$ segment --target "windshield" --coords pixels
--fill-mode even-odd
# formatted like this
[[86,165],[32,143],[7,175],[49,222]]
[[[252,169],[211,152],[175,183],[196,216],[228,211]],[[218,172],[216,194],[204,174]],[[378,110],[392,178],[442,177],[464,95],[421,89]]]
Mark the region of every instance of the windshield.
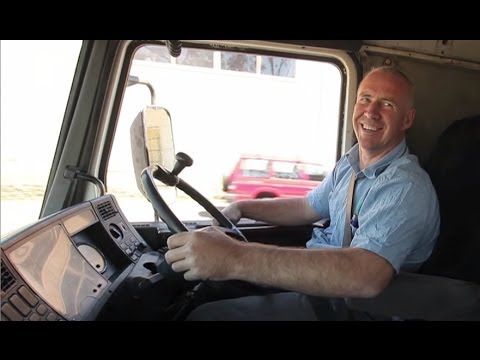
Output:
[[[171,57],[164,45],[146,45],[137,49],[129,73],[151,84],[155,92],[155,105],[166,108],[171,114],[175,151],[187,153],[193,160],[193,166],[184,169],[180,176],[221,209],[228,204],[232,189],[228,189],[228,177],[243,154],[254,154],[259,160],[273,158],[298,161],[306,168],[308,173],[317,174],[316,170],[304,164],[317,164],[323,169],[331,170],[336,160],[342,76],[339,69],[333,62],[306,60],[292,57],[268,56],[252,53],[238,53],[227,51],[184,48],[178,58]],[[124,96],[107,175],[108,191],[116,196],[129,221],[143,221],[153,219],[153,209],[137,188],[131,159],[129,129],[137,114],[153,101],[148,86],[128,86]],[[160,192],[181,220],[205,219],[205,211],[182,192],[159,185]],[[250,197],[261,197],[253,189]],[[282,192],[274,196],[285,196]],[[293,196],[302,196],[305,192]]]

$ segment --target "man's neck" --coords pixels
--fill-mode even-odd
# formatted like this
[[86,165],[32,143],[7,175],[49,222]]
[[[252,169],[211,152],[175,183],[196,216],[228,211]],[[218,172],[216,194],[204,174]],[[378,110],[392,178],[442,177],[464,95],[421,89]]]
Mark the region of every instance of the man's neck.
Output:
[[397,146],[401,143],[403,139],[396,144],[380,152],[370,151],[363,149],[360,145],[359,148],[359,164],[360,170],[362,170],[371,165],[375,163],[381,159],[385,156]]

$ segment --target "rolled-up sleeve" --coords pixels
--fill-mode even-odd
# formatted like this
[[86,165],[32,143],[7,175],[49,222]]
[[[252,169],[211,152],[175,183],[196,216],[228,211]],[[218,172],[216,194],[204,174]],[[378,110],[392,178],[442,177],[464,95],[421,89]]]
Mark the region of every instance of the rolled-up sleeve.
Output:
[[315,188],[310,191],[307,195],[307,198],[310,205],[320,216],[322,218],[330,218],[329,201],[330,194],[333,190],[333,186],[334,172],[332,172],[326,176],[322,182]]

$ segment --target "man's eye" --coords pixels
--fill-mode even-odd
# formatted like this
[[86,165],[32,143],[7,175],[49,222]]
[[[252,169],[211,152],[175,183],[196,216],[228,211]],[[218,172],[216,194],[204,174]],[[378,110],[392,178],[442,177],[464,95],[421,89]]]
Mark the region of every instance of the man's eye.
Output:
[[383,102],[383,106],[386,107],[393,108],[393,104],[389,102]]

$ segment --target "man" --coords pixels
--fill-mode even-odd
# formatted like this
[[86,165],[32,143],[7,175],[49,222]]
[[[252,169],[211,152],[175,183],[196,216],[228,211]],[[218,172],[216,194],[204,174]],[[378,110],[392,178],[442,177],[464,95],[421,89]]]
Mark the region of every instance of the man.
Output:
[[[201,231],[176,234],[168,239],[169,250],[165,255],[175,272],[183,272],[186,280],[241,280],[259,285],[283,289],[286,293],[208,303],[193,311],[190,319],[261,320],[312,320],[319,319],[340,320],[351,318],[343,298],[378,296],[399,270],[415,271],[430,255],[439,232],[439,209],[435,191],[427,174],[419,165],[416,156],[409,154],[405,140],[405,132],[412,126],[415,116],[413,83],[397,68],[381,67],[370,72],[360,83],[352,121],[358,143],[338,161],[332,173],[304,198],[243,200],[233,203],[222,212],[235,223],[243,216],[279,225],[296,225],[309,224],[324,218],[331,219],[327,229],[315,229],[305,248],[290,248],[252,243],[243,243],[232,239],[215,227],[208,227]],[[349,183],[355,185],[350,222],[346,220]]]

